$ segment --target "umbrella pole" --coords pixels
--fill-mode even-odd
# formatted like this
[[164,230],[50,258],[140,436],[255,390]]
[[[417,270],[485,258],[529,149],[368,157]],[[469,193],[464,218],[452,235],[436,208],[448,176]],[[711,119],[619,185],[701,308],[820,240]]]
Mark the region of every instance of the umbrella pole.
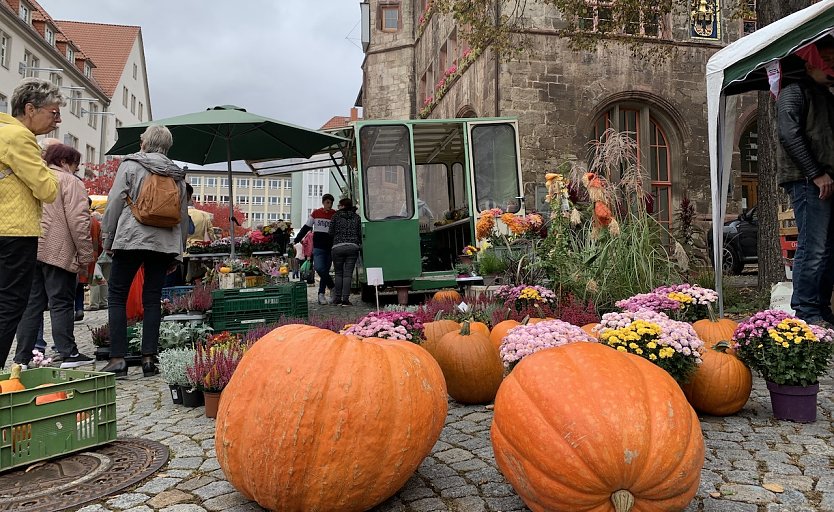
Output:
[[229,212],[231,249],[230,254],[231,259],[235,259],[235,230],[234,207],[233,182],[232,173],[231,146],[231,138],[226,138],[227,146],[227,166],[229,185]]

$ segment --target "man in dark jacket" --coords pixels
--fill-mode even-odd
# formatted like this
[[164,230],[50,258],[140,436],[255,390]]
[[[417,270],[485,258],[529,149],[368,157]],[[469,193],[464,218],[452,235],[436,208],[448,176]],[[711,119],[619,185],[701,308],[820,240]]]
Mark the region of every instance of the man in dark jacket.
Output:
[[779,182],[790,195],[799,234],[793,267],[793,291],[791,305],[799,318],[811,323],[834,323],[834,314],[831,309],[831,298],[834,285],[834,200],[834,179],[834,97],[829,89],[834,83],[834,38],[826,37],[816,43],[816,48],[811,48],[802,56],[806,61],[806,77],[785,87],[779,95],[777,102],[777,123],[780,145],[777,149],[777,163]]

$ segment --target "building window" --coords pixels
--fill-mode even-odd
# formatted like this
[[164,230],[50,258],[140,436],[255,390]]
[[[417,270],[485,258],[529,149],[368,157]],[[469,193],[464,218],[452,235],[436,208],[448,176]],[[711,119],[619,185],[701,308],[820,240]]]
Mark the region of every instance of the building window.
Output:
[[98,112],[99,108],[96,103],[90,102],[88,106],[90,107],[87,112],[88,118],[88,126],[92,127],[93,129],[97,129],[98,119]]
[[256,212],[251,214],[251,222],[256,223],[264,222],[263,221],[264,217],[264,213]]
[[215,188],[217,185],[217,179],[213,177],[208,177],[210,178],[206,178],[206,187]]
[[284,188],[287,189],[291,189],[292,187],[292,183],[291,179],[286,179],[284,182]]
[[136,114],[136,99],[135,95],[131,94],[130,103],[130,109],[132,114]]
[[229,185],[229,181],[228,178],[221,178],[220,181],[220,186],[225,189],[226,187],[227,189]]
[[264,187],[264,180],[262,179],[254,179],[253,182],[253,188],[258,189],[263,189]]
[[[637,144],[637,165],[645,169],[649,175],[651,199],[649,209],[656,219],[667,231],[671,231],[673,215],[672,193],[673,179],[672,153],[669,141],[665,131],[648,106],[636,105],[616,105],[599,117],[594,127],[593,138],[597,141],[608,128],[627,133]],[[665,241],[669,242],[668,233],[662,235]],[[618,181],[622,176],[612,176],[611,179]],[[647,116],[649,123],[641,123]]]
[[69,133],[67,133],[64,137],[64,144],[72,147],[76,149],[78,149],[78,145],[79,139],[73,135]]
[[55,33],[52,27],[47,25],[45,28],[45,39],[47,43],[51,46],[55,46]]
[[280,188],[280,180],[274,179],[270,179],[269,182],[269,189],[275,190]]
[[308,196],[314,198],[320,197],[324,194],[323,185],[308,185]]
[[275,213],[268,213],[267,216],[268,221],[271,222],[277,222],[279,219],[279,214]]
[[132,67],[133,73],[132,72],[133,79],[137,79],[138,73],[138,67],[136,63],[134,63]]
[[279,204],[280,199],[279,197],[271,196],[269,198],[269,205],[273,206]]
[[92,76],[92,66],[89,61],[85,61],[84,68],[84,75],[89,78],[93,77]]
[[290,197],[284,197],[284,205],[289,206],[292,204],[292,198]]
[[8,113],[9,108],[7,95],[0,94],[0,112]]
[[22,74],[24,77],[28,77],[32,76],[30,68],[34,66],[32,64],[34,57],[30,51],[24,49],[24,55],[23,60],[24,68]]
[[398,169],[391,167],[385,169],[385,182],[388,183],[395,184],[399,183],[399,173]]
[[249,188],[249,179],[242,178],[238,178],[236,182],[236,186],[239,188]]
[[239,196],[235,196],[235,200],[236,204],[243,205],[248,205],[249,203],[249,197],[245,195],[237,195]]
[[192,198],[193,202],[198,203],[202,202],[202,196],[196,194],[192,196]]
[[32,8],[25,2],[21,0],[19,7],[19,18],[29,25],[32,21]]
[[202,179],[200,176],[191,176],[189,180],[190,184],[194,187],[198,187],[201,185]]
[[81,102],[82,92],[78,90],[72,90],[70,98],[70,112],[77,117],[80,117],[81,113]]
[[398,4],[393,5],[383,5],[381,8],[381,29],[385,32],[396,32],[399,28],[400,8]]
[[262,196],[253,196],[252,199],[252,204],[255,205],[259,206],[264,205],[264,199],[266,199]]
[[143,103],[140,101],[138,104],[138,117],[139,121],[143,121]]
[[128,89],[127,87],[123,87],[123,95],[122,102],[124,107],[127,108],[128,106],[128,98],[129,94]]
[[221,195],[217,197],[219,202],[224,204],[228,204],[229,200],[229,196],[227,195]]
[[10,54],[11,46],[11,37],[4,32],[0,31],[0,65],[8,69],[9,65]]
[[56,72],[51,72],[50,75],[50,82],[59,87],[59,89],[62,85],[62,78],[60,74]]
[[66,54],[67,58],[70,62],[74,64],[75,60],[75,54],[74,50],[72,46],[68,44]]
[[216,196],[212,194],[210,194],[205,196],[205,202],[209,203],[213,203],[216,202]]
[[585,0],[585,6],[578,19],[578,28],[583,31],[594,32],[616,33],[646,37],[659,38],[663,36],[663,28],[661,24],[661,16],[657,6],[649,6],[641,7],[639,13],[631,19],[627,20],[621,25],[615,25],[613,5],[616,0]]
[[746,0],[742,20],[743,18],[743,35],[751,34],[757,30],[757,19],[756,0]]
[[89,145],[86,145],[86,151],[85,155],[86,161],[85,159],[85,164],[95,164],[96,162],[96,152],[95,148]]

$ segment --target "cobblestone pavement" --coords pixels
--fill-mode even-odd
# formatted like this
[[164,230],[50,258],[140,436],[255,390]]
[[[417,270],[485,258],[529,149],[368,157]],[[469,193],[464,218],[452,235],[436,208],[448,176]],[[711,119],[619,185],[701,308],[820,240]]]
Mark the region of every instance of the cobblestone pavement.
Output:
[[[771,416],[768,396],[763,381],[757,377],[752,398],[740,415],[727,418],[701,418],[708,453],[698,495],[686,511],[767,512],[790,511],[834,511],[834,374],[830,373],[821,383],[817,423],[807,425],[774,421]],[[128,379],[117,381],[117,407],[119,435],[140,437],[160,441],[171,448],[171,460],[159,473],[129,489],[81,509],[85,512],[128,510],[132,512],[159,510],[166,512],[241,511],[262,510],[238,493],[227,483],[215,457],[213,436],[215,421],[204,417],[203,408],[189,408],[172,405],[167,386],[159,377],[142,378],[138,368],[131,368]],[[450,400],[449,414],[441,438],[415,474],[397,494],[374,510],[378,512],[401,511],[516,511],[527,510],[496,468],[489,437],[492,411],[483,406],[462,406]],[[76,323],[75,331],[82,351],[93,352],[87,326],[96,326],[106,321],[106,312],[88,312],[84,322]],[[779,483],[785,490],[775,494],[762,486],[769,483]],[[311,315],[327,314],[326,306],[314,306]]]

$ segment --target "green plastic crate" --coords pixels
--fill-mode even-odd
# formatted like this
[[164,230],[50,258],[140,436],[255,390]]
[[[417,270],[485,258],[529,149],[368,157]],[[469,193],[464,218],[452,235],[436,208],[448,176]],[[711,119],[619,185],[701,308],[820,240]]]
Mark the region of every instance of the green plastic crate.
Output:
[[212,291],[213,300],[211,320],[212,326],[215,331],[245,332],[255,327],[276,322],[283,316],[289,316],[306,318],[308,314],[306,287],[306,283],[288,283],[279,285],[252,288],[222,289]]
[[[0,394],[0,472],[9,469],[104,444],[116,440],[116,393],[115,376],[111,373],[59,369],[55,368],[38,368],[22,371],[20,380],[27,390]],[[41,404],[38,398],[60,392],[66,393],[66,399]],[[9,373],[0,374],[0,380],[8,379]],[[41,388],[36,387],[43,384],[55,384]]]

